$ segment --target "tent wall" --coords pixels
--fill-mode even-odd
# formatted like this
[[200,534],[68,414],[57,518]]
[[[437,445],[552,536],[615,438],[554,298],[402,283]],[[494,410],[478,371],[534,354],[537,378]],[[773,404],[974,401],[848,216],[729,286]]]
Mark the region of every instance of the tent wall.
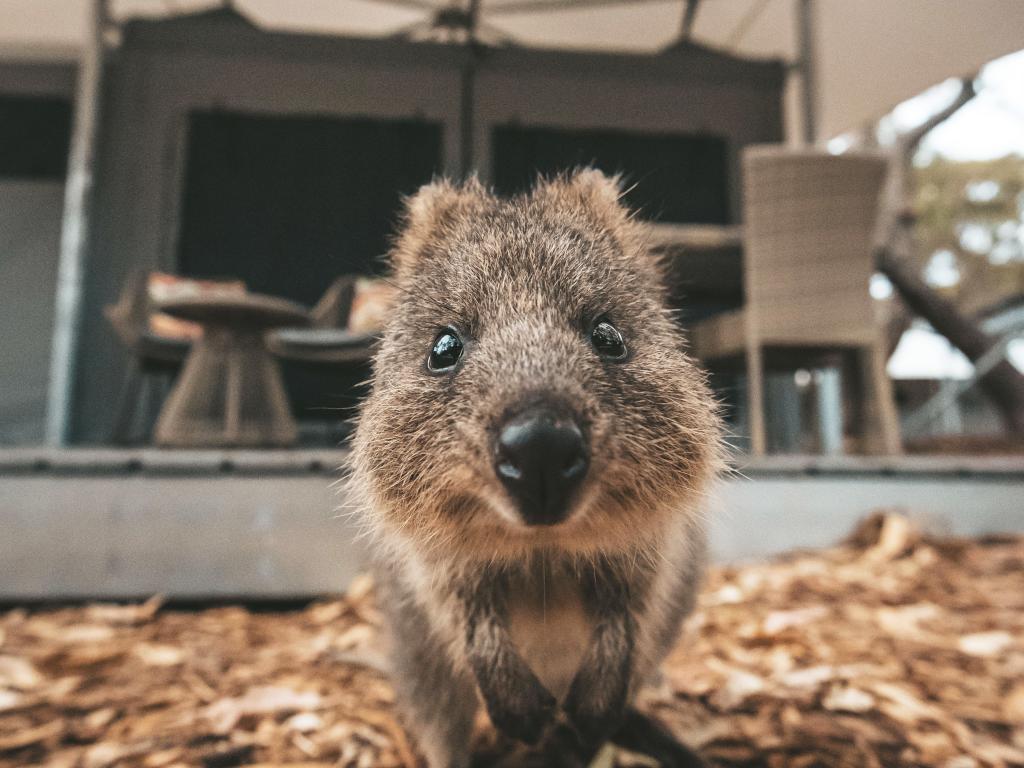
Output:
[[726,140],[728,157],[728,185],[732,220],[737,220],[740,207],[738,157],[746,144],[783,141],[781,94],[784,84],[784,69],[778,62],[753,62],[733,59],[694,46],[652,57],[579,54],[511,48],[493,51],[484,56],[475,86],[476,106],[474,113],[474,158],[486,179],[491,177],[493,131],[497,126],[516,125],[564,129],[601,129],[657,134],[708,136]]
[[178,268],[178,242],[190,112],[224,111],[251,114],[424,119],[444,125],[442,155],[450,173],[458,172],[451,159],[458,157],[458,50],[437,46],[410,51],[406,46],[368,41],[306,39],[280,35],[266,35],[246,26],[183,22],[129,24],[122,47],[111,64],[100,142],[95,226],[86,289],[82,352],[73,425],[75,442],[104,442],[113,419],[109,405],[117,396],[125,358],[102,316],[103,305],[113,302],[131,271],[157,269],[173,272]]
[[[54,307],[54,298],[63,202],[63,170],[68,148],[54,145],[54,140],[69,131],[68,107],[74,87],[73,65],[4,63],[0,65],[0,123],[0,132],[6,139],[0,150],[0,330],[0,444],[28,444],[41,442],[43,436]],[[24,104],[41,106],[32,116],[24,113],[16,119],[6,111]],[[34,125],[33,120],[42,120],[44,124]]]
[[0,444],[39,444],[43,438],[54,307],[54,302],[64,189],[63,181],[0,179],[0,347]]

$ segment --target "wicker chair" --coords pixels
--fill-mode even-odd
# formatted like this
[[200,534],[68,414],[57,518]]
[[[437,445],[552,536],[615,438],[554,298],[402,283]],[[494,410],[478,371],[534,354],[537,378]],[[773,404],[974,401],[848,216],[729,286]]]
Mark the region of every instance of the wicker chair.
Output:
[[767,366],[790,369],[827,361],[839,361],[844,372],[844,392],[849,405],[846,433],[858,434],[862,453],[893,454],[900,451],[897,417],[885,365],[882,341],[868,288],[874,270],[871,244],[879,194],[886,168],[884,158],[866,154],[831,155],[814,150],[798,150],[777,146],[749,147],[744,154],[744,308],[710,318],[690,330],[694,352],[705,361],[736,359],[745,362],[751,454],[765,453],[764,373]]

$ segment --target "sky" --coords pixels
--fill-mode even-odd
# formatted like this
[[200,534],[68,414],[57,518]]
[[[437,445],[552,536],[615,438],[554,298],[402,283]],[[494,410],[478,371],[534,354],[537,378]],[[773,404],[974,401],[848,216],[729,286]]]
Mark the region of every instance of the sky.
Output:
[[[947,121],[933,130],[923,141],[917,162],[926,162],[937,154],[956,160],[989,160],[1013,153],[1024,155],[1024,50],[992,61],[981,72],[978,84],[979,94]],[[959,82],[951,79],[897,106],[891,115],[886,130],[905,131],[921,123],[929,116],[951,102],[959,90]]]

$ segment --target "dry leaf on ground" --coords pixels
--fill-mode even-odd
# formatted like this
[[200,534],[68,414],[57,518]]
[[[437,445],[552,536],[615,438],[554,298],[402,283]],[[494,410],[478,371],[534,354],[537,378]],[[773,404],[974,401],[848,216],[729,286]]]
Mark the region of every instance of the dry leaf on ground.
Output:
[[[907,519],[886,513],[867,520],[841,547],[744,566],[713,569],[687,634],[668,662],[663,686],[646,694],[642,703],[718,766],[799,766],[1003,768],[1024,764],[1024,537],[1000,536],[975,541],[927,539]],[[394,711],[394,692],[383,671],[371,580],[361,577],[346,596],[288,612],[256,612],[237,606],[184,611],[167,608],[159,598],[134,606],[108,605],[0,613],[0,766],[44,765],[53,768],[209,768],[254,765],[300,768],[413,768],[418,758]],[[635,755],[604,753],[600,759],[619,768],[644,765]]]

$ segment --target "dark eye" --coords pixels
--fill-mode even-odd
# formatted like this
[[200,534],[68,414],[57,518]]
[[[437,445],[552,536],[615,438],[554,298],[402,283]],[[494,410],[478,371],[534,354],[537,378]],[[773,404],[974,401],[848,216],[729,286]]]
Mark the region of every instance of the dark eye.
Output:
[[462,341],[453,329],[447,328],[436,336],[427,363],[428,369],[432,372],[444,372],[453,368],[458,362],[462,355],[464,346]]
[[624,360],[627,354],[627,350],[622,335],[614,325],[606,319],[599,319],[595,324],[591,332],[591,341],[596,351],[603,357],[610,360]]

